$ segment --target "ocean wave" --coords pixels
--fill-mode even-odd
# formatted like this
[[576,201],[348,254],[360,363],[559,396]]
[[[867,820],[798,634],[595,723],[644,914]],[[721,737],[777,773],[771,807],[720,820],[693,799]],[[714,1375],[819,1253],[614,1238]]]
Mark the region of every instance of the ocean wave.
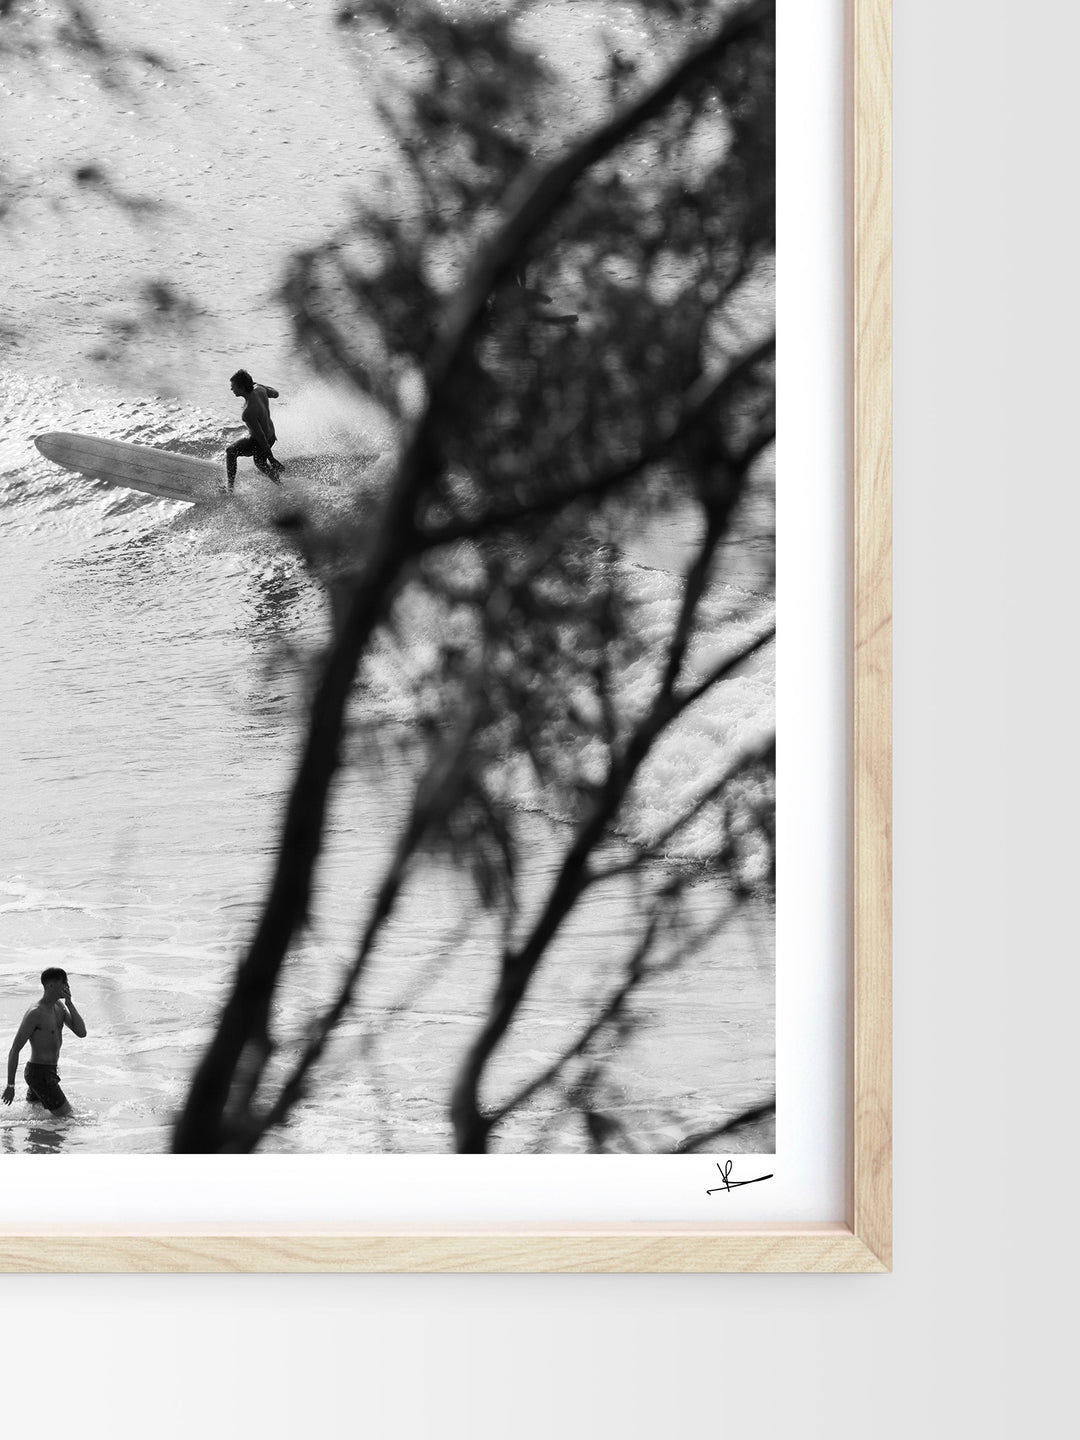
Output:
[[[208,454],[223,439],[206,412],[151,397],[134,400],[49,378],[30,378],[0,370],[4,426],[1,525],[62,526],[95,543],[75,546],[66,564],[100,573],[119,567],[129,614],[154,612],[170,576],[197,570],[200,596],[186,617],[193,633],[212,626],[237,578],[259,590],[257,616],[276,624],[288,611],[310,651],[326,642],[326,613],[322,598],[287,541],[256,512],[209,510],[139,495],[60,472],[35,451],[31,437],[45,429],[66,428]],[[664,736],[639,776],[623,823],[626,834],[646,843],[662,833],[675,815],[771,731],[774,717],[774,661],[768,651],[702,697]],[[381,464],[375,439],[354,411],[316,388],[300,399],[293,437],[326,448],[293,463],[315,523],[326,524],[362,483],[378,476]],[[640,712],[654,691],[657,664],[676,615],[683,582],[668,569],[640,562],[640,543],[635,555],[597,552],[595,564],[618,566],[640,647],[618,678],[618,702],[626,714]],[[361,703],[368,710],[408,726],[416,721],[417,678],[436,665],[446,617],[430,597],[415,596],[404,605],[402,637],[377,645],[365,664]],[[698,637],[688,656],[682,683],[694,684],[723,656],[736,653],[771,624],[772,598],[717,581],[704,597]],[[561,820],[549,796],[536,791],[527,764],[507,761],[505,786],[523,808],[538,808]],[[672,847],[682,856],[707,859],[716,843],[716,816],[706,810]],[[577,757],[583,775],[599,775],[606,760],[599,740]]]
[[0,915],[25,913],[34,914],[52,911],[72,911],[88,914],[95,913],[99,907],[94,907],[72,898],[70,894],[50,890],[23,880],[20,876],[0,881]]

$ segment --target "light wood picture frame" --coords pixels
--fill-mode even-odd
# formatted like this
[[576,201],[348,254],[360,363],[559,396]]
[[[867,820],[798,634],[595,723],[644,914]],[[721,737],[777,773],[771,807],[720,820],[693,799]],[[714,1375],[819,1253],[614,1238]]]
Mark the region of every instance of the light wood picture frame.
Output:
[[848,491],[850,499],[848,554],[850,691],[847,766],[849,835],[846,1213],[842,1222],[786,1224],[672,1223],[418,1227],[234,1225],[0,1226],[0,1272],[140,1272],[527,1272],[884,1272],[891,1269],[891,525],[891,0],[845,0],[847,176]]

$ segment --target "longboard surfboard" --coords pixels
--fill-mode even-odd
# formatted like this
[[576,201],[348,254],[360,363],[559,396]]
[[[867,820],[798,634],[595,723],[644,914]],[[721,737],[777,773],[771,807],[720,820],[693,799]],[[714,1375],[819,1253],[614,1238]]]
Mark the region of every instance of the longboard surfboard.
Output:
[[88,477],[162,498],[197,504],[219,503],[222,499],[225,482],[224,464],[134,443],[105,439],[68,432],[50,432],[35,439],[36,448],[50,461]]

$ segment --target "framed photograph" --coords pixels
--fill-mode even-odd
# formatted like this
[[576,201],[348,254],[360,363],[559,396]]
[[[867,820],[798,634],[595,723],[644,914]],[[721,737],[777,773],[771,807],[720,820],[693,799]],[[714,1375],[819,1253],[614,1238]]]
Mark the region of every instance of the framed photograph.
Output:
[[0,15],[7,70],[1,225],[12,258],[1,373],[5,553],[0,734],[0,1028],[8,1032],[0,1124],[0,1271],[883,1272],[891,1268],[891,281],[889,0],[690,0],[502,5],[491,0],[202,0],[174,13],[60,1]]

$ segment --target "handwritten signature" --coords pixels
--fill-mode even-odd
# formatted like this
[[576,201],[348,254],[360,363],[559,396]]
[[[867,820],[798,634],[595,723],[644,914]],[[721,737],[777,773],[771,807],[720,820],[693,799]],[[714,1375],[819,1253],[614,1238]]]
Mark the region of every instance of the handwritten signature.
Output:
[[730,1159],[723,1163],[717,1161],[717,1167],[721,1173],[723,1185],[706,1190],[706,1194],[711,1195],[715,1193],[727,1193],[738,1187],[774,1178],[772,1174],[755,1177],[749,1180],[734,1180],[730,1178],[734,1162]]

